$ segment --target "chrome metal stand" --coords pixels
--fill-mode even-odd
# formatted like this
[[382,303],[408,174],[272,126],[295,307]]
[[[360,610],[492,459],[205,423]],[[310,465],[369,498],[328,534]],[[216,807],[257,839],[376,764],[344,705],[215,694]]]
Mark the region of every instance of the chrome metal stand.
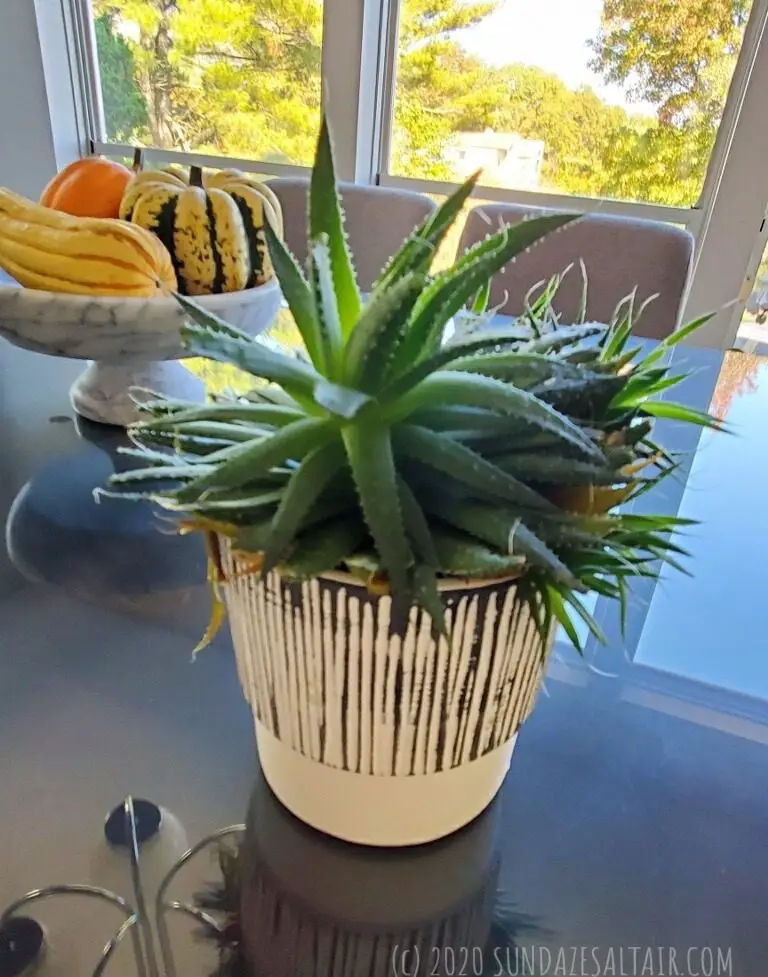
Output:
[[123,921],[103,950],[91,977],[102,977],[123,940],[130,934],[138,977],[176,977],[176,967],[167,925],[168,912],[178,912],[218,932],[220,924],[213,916],[194,905],[168,899],[169,890],[181,869],[207,847],[244,832],[245,825],[233,825],[207,836],[182,855],[161,880],[151,917],[141,871],[140,846],[159,831],[162,820],[160,809],[151,802],[136,800],[129,796],[107,819],[105,829],[106,840],[114,847],[125,847],[128,854],[132,887],[132,902],[107,889],[83,884],[55,885],[31,891],[10,905],[0,916],[0,977],[22,977],[39,961],[46,948],[44,930],[36,920],[20,913],[39,902],[64,896],[96,899],[114,906],[123,915]]

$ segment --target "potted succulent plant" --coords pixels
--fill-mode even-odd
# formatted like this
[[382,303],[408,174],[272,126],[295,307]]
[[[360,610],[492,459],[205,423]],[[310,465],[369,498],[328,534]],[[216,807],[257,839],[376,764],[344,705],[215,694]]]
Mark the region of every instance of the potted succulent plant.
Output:
[[218,396],[203,407],[158,398],[141,406],[150,416],[130,431],[145,467],[113,476],[113,491],[146,497],[184,516],[184,526],[208,534],[214,583],[227,602],[241,683],[254,714],[262,768],[275,793],[298,817],[336,837],[378,845],[410,844],[441,837],[468,822],[490,803],[507,772],[518,729],[533,706],[557,622],[578,645],[575,617],[600,632],[578,595],[592,590],[626,603],[629,578],[656,574],[658,560],[672,562],[680,550],[670,537],[680,519],[627,512],[626,504],[672,470],[675,462],[651,439],[655,416],[712,424],[710,416],[654,397],[683,378],[669,375],[664,353],[699,324],[692,323],[647,354],[629,343],[635,318],[632,297],[620,304],[612,324],[559,323],[551,307],[556,277],[512,330],[480,329],[445,340],[448,322],[465,307],[482,310],[493,273],[546,234],[566,227],[575,215],[549,214],[498,230],[443,271],[430,273],[433,256],[473,190],[472,178],[419,227],[384,268],[370,296],[361,299],[344,233],[328,129],[322,126],[309,192],[309,265],[305,276],[274,231],[267,234],[273,267],[304,343],[304,356],[280,352],[180,298],[191,319],[182,337],[190,353],[237,366],[258,383],[247,396]]

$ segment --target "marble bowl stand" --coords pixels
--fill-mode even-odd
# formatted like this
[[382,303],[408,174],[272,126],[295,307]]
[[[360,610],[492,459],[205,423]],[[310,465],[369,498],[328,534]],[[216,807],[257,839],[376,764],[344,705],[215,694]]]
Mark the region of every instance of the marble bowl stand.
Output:
[[127,358],[120,362],[91,361],[82,374],[75,380],[70,389],[70,401],[74,410],[80,415],[95,422],[127,427],[138,417],[133,397],[141,399],[141,394],[135,388],[150,390],[168,397],[198,402],[205,400],[205,384],[179,361],[171,360],[158,361],[132,360]]
[[[187,317],[174,298],[124,299],[71,295],[27,289],[0,281],[0,335],[18,346],[49,355],[92,361],[70,389],[70,400],[75,411],[92,421],[125,427],[139,417],[129,391],[135,387],[186,400],[203,401],[205,393],[204,384],[178,361],[185,356],[179,332]],[[282,303],[279,286],[273,281],[257,288],[226,294],[199,297],[196,301],[209,311],[254,336],[271,327]]]

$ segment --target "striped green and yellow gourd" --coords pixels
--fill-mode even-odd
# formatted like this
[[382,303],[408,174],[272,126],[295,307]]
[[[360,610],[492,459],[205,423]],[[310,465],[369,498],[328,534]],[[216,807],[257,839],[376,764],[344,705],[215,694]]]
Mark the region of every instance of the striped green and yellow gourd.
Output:
[[124,298],[149,298],[175,292],[177,284],[170,256],[159,240],[146,230],[113,218],[95,218],[74,216],[34,202],[7,189],[0,187],[0,267],[25,288],[76,295]]
[[273,274],[264,234],[264,227],[268,204],[257,191],[234,194],[215,187],[204,188],[202,170],[198,167],[191,167],[189,184],[166,173],[142,173],[127,189],[121,207],[121,217],[154,233],[171,253],[181,294],[196,295],[235,291],[264,284]]

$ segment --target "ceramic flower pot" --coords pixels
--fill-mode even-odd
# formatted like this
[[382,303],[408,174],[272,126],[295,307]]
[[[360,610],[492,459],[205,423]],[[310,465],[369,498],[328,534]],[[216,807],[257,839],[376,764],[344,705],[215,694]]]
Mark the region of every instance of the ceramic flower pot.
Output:
[[407,621],[394,622],[390,597],[371,595],[349,575],[332,574],[306,582],[289,581],[272,572],[264,581],[258,573],[243,573],[226,545],[223,551],[227,601],[240,680],[254,716],[260,760],[267,781],[285,806],[303,821],[328,834],[357,843],[386,846],[419,844],[448,835],[474,819],[494,798],[507,772],[519,728],[531,710],[542,677],[547,650],[515,580],[455,582],[442,590],[451,642],[431,639],[429,618],[413,608]]

